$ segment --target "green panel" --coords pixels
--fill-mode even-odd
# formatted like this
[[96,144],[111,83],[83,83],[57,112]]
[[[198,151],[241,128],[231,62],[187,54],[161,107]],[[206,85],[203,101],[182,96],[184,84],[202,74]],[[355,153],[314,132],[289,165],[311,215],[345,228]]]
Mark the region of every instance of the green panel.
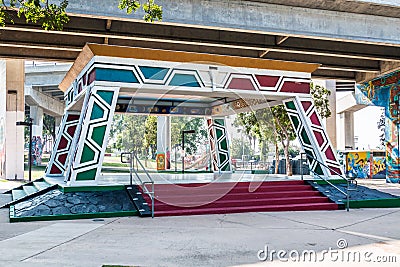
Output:
[[59,190],[64,193],[73,192],[85,192],[104,191],[116,191],[125,190],[125,186],[123,185],[107,185],[87,186],[65,186],[59,185]]
[[317,164],[314,171],[318,174],[320,175],[324,175],[323,171],[320,164],[318,162]]
[[227,159],[226,155],[222,153],[218,153],[220,159],[220,163],[223,164]]
[[301,130],[301,137],[304,143],[308,145],[312,145],[311,144],[310,140],[304,128]]
[[217,140],[224,135],[224,131],[220,129],[216,128],[215,132],[216,130],[216,134]]
[[221,125],[219,126],[224,126],[225,125],[224,120],[225,119],[214,119],[214,124]]
[[356,200],[350,200],[350,208],[383,208],[400,207],[400,199],[398,198],[393,198],[391,199],[376,199]]
[[86,171],[81,172],[77,174],[76,179],[77,180],[95,180],[96,176],[96,174],[97,168],[96,168]]
[[97,93],[104,101],[110,105],[112,104],[112,100],[114,95],[114,92],[110,91],[98,90]]
[[103,126],[95,127],[93,130],[91,138],[94,141],[101,147],[103,146],[104,137],[105,135],[106,127],[105,125]]
[[223,171],[231,171],[230,166],[231,165],[227,164],[220,170]]
[[228,149],[227,141],[225,137],[224,139],[220,141],[220,148],[223,150],[227,151]]
[[103,118],[104,114],[104,110],[96,103],[94,103],[93,106],[91,115],[90,120],[94,120],[96,119]]
[[290,101],[285,103],[286,108],[292,110],[296,110],[296,109],[295,105],[293,101]]
[[87,162],[94,160],[95,154],[95,152],[89,147],[85,144],[83,150],[81,158],[80,163],[84,163]]
[[299,128],[300,123],[297,117],[292,115],[290,115],[290,117],[294,126],[296,130]]

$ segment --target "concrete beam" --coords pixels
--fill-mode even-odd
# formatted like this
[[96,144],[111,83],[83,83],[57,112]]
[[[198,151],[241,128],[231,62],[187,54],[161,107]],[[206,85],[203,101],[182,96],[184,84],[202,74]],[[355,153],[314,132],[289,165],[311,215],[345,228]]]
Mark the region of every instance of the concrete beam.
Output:
[[52,116],[62,116],[64,113],[65,104],[60,101],[47,95],[40,92],[34,89],[30,86],[26,86],[25,89],[25,103],[31,106],[38,106],[42,108],[43,108],[44,112],[45,113]]
[[[389,8],[385,5],[377,3],[371,11],[358,14],[347,10],[366,9],[372,3],[362,3],[362,1],[327,1],[295,1],[299,2],[321,2],[321,5],[300,7],[285,5],[285,1],[276,1],[272,4],[267,1],[254,1],[224,0],[219,1],[205,0],[201,1],[187,0],[176,1],[172,0],[157,0],[157,3],[163,6],[163,23],[175,23],[187,25],[196,25],[202,27],[218,27],[228,29],[251,31],[259,31],[269,33],[273,32],[285,36],[304,36],[355,41],[361,41],[371,43],[387,43],[400,45],[400,28],[392,25],[400,25],[399,10],[398,5],[394,5]],[[129,16],[117,8],[118,1],[103,0],[93,1],[73,0],[69,2],[68,12],[78,14],[141,19],[144,15],[142,11]],[[330,2],[334,8],[341,2],[341,10],[334,9],[330,10],[321,10]],[[387,16],[389,10],[393,12],[394,17]],[[385,13],[375,12],[378,8],[385,11]]]
[[363,105],[357,104],[354,94],[355,93],[351,93],[337,100],[336,107],[336,113],[339,114],[346,112],[353,112],[353,113],[366,107],[366,105]]

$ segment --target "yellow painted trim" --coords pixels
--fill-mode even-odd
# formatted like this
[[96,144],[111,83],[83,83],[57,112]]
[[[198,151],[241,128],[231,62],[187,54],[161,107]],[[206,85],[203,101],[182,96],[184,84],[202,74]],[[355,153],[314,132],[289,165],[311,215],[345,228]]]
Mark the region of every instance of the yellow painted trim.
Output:
[[311,73],[315,71],[319,66],[319,64],[283,61],[264,59],[210,54],[154,49],[116,46],[97,44],[87,44],[79,55],[75,62],[58,88],[65,92],[70,85],[80,72],[83,69],[93,56],[100,56],[126,58],[131,58],[149,60],[155,60],[175,62],[185,62],[205,64],[217,64],[235,67],[239,67],[260,69],[289,71]]

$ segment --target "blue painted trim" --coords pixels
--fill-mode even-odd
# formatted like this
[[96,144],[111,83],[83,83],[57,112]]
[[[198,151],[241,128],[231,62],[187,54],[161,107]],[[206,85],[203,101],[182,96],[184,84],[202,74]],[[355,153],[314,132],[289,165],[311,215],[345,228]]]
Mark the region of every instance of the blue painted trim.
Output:
[[163,80],[167,74],[169,69],[167,68],[155,67],[139,66],[139,68],[145,78],[145,79],[156,80]]
[[132,70],[114,69],[113,69],[96,68],[96,80],[99,81],[117,82],[132,83],[139,83],[139,82]]
[[169,84],[171,86],[176,86],[195,87],[200,87],[200,85],[197,80],[195,76],[190,74],[179,74],[179,73],[174,75]]

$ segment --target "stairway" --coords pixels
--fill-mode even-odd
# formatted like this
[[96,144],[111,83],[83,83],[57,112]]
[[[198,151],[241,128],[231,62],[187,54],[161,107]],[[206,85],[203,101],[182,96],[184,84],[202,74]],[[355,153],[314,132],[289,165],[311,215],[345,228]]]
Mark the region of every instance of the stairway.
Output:
[[7,191],[2,194],[2,198],[6,198],[8,195],[10,199],[11,200],[6,203],[2,203],[0,204],[0,208],[5,208],[20,202],[33,196],[39,195],[40,194],[51,190],[57,188],[57,185],[53,185],[48,183],[42,178],[35,181],[31,182],[28,183]]
[[[202,183],[182,184],[155,184],[155,216],[179,216],[184,215],[217,214],[251,212],[284,211],[328,210],[338,210],[338,205],[332,202],[311,186],[302,181],[275,181],[269,182],[250,183],[248,182],[230,183],[212,183],[206,184]],[[151,203],[149,196],[143,193],[142,195],[150,207]]]

